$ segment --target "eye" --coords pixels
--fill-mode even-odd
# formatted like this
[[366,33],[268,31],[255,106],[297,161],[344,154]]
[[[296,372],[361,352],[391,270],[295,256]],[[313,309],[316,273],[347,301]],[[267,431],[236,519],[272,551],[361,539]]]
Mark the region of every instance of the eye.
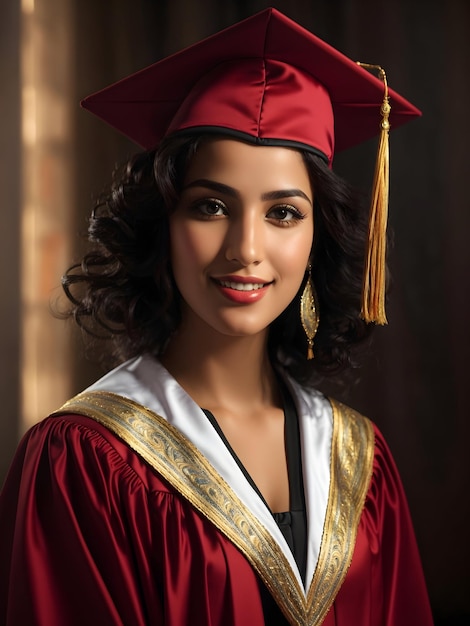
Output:
[[227,215],[227,208],[225,204],[221,201],[217,199],[213,198],[205,198],[194,203],[193,208],[198,215],[204,219],[208,219],[212,217],[219,217]]
[[267,218],[287,226],[292,225],[303,219],[304,219],[305,215],[292,205],[278,205],[278,206],[271,208],[267,215]]

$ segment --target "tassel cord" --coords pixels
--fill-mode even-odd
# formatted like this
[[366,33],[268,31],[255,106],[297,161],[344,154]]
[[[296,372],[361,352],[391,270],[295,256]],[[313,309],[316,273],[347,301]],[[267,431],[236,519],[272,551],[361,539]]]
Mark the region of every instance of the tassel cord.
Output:
[[374,322],[378,324],[387,324],[385,309],[386,261],[386,235],[388,212],[389,184],[389,135],[390,125],[389,121],[390,107],[387,82],[385,72],[380,66],[358,63],[363,67],[377,70],[384,84],[384,94],[381,111],[380,135],[371,198],[371,202],[363,281],[361,317],[367,322]]

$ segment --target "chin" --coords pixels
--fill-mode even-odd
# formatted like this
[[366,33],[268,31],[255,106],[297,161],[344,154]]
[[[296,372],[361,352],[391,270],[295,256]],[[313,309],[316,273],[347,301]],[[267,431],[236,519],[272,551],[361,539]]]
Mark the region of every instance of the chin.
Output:
[[275,318],[270,318],[263,321],[259,319],[259,316],[248,316],[258,318],[256,319],[223,319],[209,324],[214,330],[225,336],[238,337],[253,337],[266,332]]

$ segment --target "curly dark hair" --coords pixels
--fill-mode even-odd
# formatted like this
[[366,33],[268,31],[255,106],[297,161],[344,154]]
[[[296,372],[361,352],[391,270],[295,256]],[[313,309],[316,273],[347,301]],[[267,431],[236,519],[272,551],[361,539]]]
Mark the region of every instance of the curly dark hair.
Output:
[[[118,362],[146,352],[161,355],[169,338],[180,322],[180,294],[174,281],[169,259],[169,239],[168,216],[177,201],[188,165],[204,136],[167,138],[156,150],[136,154],[115,176],[110,189],[100,198],[90,217],[88,235],[91,248],[80,263],[69,268],[61,281],[71,306],[63,315],[73,318],[89,335],[112,340],[111,356]],[[303,286],[289,306],[271,325],[268,346],[273,363],[281,362],[297,380],[308,382],[318,373],[326,374],[335,373],[355,363],[352,357],[355,347],[369,335],[371,328],[360,317],[360,302],[367,223],[366,214],[358,195],[317,156],[306,151],[302,153],[314,191],[314,210],[315,230],[312,254],[312,274],[317,294],[321,320],[315,340],[315,359],[306,361],[306,338],[300,323],[299,302]]]

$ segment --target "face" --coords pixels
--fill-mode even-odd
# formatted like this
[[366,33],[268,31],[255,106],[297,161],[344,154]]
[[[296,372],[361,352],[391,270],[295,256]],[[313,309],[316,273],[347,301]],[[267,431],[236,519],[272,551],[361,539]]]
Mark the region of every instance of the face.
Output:
[[214,139],[202,143],[191,161],[176,209],[170,216],[171,261],[175,280],[183,299],[182,316],[183,327],[196,323],[196,328],[205,327],[226,335],[243,336],[264,332],[294,298],[301,284],[308,264],[313,238],[313,193],[301,154],[290,148],[255,146],[234,140]]

